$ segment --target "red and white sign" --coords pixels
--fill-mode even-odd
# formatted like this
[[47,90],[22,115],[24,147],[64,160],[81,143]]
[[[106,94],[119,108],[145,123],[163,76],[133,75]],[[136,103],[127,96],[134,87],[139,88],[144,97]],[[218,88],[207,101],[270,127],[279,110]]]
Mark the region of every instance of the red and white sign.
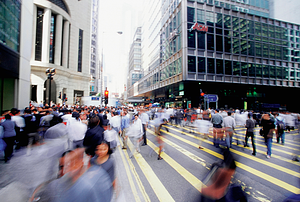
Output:
[[204,25],[200,24],[199,24],[196,22],[190,29],[190,31],[195,30],[206,32],[208,31],[208,27]]

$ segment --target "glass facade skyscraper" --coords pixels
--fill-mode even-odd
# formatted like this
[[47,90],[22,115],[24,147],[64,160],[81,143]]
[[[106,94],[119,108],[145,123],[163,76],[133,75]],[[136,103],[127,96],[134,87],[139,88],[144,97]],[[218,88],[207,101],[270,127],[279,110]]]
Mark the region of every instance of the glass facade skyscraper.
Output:
[[286,99],[285,95],[288,96],[299,91],[300,83],[300,25],[269,18],[269,0],[245,1],[237,0],[227,1],[205,0],[187,0],[185,1],[172,1],[164,12],[162,26],[160,32],[160,65],[139,81],[139,92],[144,97],[149,97],[168,106],[176,105],[188,107],[187,103],[192,103],[188,106],[199,107],[199,89],[208,94],[218,94],[220,107],[237,107],[241,108],[246,107],[257,110],[262,103],[269,103],[280,104],[294,109],[296,103]]

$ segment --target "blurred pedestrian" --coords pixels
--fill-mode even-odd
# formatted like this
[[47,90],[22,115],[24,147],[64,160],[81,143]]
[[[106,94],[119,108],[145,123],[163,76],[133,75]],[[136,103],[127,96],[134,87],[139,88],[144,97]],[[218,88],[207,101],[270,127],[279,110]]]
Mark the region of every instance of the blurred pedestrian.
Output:
[[282,144],[286,143],[285,142],[285,132],[286,126],[285,122],[284,117],[280,116],[280,114],[279,113],[275,113],[275,121],[276,135],[277,143],[280,143],[280,139]]
[[254,130],[255,124],[255,120],[253,120],[251,115],[249,112],[248,117],[247,121],[246,119],[246,124],[245,126],[247,130],[245,136],[245,142],[244,147],[249,147],[248,144],[248,138],[251,137],[252,144],[253,150],[253,151],[252,155],[256,156],[256,152],[255,139]]
[[101,142],[100,142],[96,148],[95,152],[95,156],[91,159],[90,164],[91,162],[91,166],[97,166],[101,167],[108,173],[111,180],[111,185],[115,190],[116,188],[116,182],[117,182],[115,174],[115,161],[112,155],[112,150],[110,147],[110,143],[104,140]]
[[143,142],[142,146],[148,145],[147,144],[147,138],[146,133],[149,121],[149,117],[147,113],[145,113],[145,110],[141,110],[140,113],[140,118],[142,123],[143,129]]
[[67,124],[68,136],[70,143],[70,149],[74,149],[76,148],[83,147],[83,140],[87,130],[87,125],[81,122],[79,118],[80,118],[80,114],[78,112],[74,112],[72,113],[72,117],[73,118],[69,119],[69,123]]
[[104,129],[99,125],[100,121],[98,116],[97,115],[92,113],[90,116],[89,123],[90,128],[87,131],[84,138],[83,144],[86,148],[86,153],[91,156],[94,156],[95,154],[95,149],[98,143],[99,142],[103,141],[104,137]]
[[4,115],[5,119],[6,120],[1,123],[0,124],[3,128],[3,138],[2,138],[5,142],[6,143],[6,147],[4,151],[5,163],[6,163],[11,159],[13,152],[13,147],[15,142],[16,134],[15,128],[15,124],[12,120],[11,122],[11,116],[8,114]]
[[272,146],[272,141],[275,130],[275,125],[273,121],[271,119],[269,114],[265,114],[262,116],[262,120],[261,123],[264,137],[266,146],[267,146],[267,156],[266,156],[268,159],[271,158],[272,150],[271,152]]
[[[133,122],[129,128],[128,132],[128,136],[132,141],[135,147],[135,149],[138,153],[140,152],[139,143],[141,138],[143,134],[142,122],[141,121],[139,118],[139,116],[137,112],[135,115],[134,113],[134,118]],[[135,151],[131,154],[133,155]]]
[[127,142],[128,136],[126,135],[127,129],[128,131],[130,121],[128,115],[127,117],[127,112],[125,109],[122,113],[121,111],[121,128],[120,133],[123,140],[123,145],[122,149],[127,149]]
[[223,132],[222,128],[223,118],[219,113],[219,109],[216,109],[215,112],[216,113],[212,116],[211,121],[213,125],[213,139],[214,137],[213,142],[214,146],[219,147],[219,140],[222,136],[223,139],[223,135],[222,132]]
[[[224,128],[226,140],[227,147],[230,148],[231,148],[232,144],[232,141],[235,127],[236,127],[235,119],[231,116],[232,114],[231,112],[227,112],[227,116],[224,119]],[[236,138],[237,144],[238,145],[239,143],[238,138]]]

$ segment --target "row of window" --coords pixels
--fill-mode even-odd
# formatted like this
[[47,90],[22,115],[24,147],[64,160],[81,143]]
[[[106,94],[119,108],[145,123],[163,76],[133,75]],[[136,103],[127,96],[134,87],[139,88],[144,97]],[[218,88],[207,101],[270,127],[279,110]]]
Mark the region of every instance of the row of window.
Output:
[[[36,31],[35,52],[35,60],[37,61],[41,61],[42,59],[42,47],[43,31],[44,13],[44,9],[38,7],[37,9],[36,24]],[[56,15],[52,13],[51,15],[50,24],[50,36],[49,57],[49,63],[54,63],[55,59],[55,46],[56,26]],[[79,38],[78,45],[78,57],[77,70],[78,72],[82,72],[82,61],[83,41],[83,30],[79,29],[79,33],[78,38]],[[63,51],[63,34],[62,32],[62,36],[61,51],[61,58],[64,58],[62,57]],[[96,48],[92,48],[93,52],[94,54],[95,52]],[[62,25],[62,30],[64,30],[64,22]],[[62,66],[62,59],[60,65]]]
[[285,79],[289,79],[289,70],[291,76],[296,74],[300,77],[300,72],[295,70],[290,69],[286,67],[266,65],[249,63],[218,59],[210,58],[199,57],[193,56],[188,56],[188,73],[201,73],[218,74],[223,75],[253,77],[262,78]]
[[[206,3],[209,5],[214,5],[217,7],[225,8],[226,9],[230,9],[236,11],[245,12],[243,13],[248,13],[265,17],[269,17],[269,13],[251,9],[246,8],[243,6],[238,6],[233,4],[227,3],[221,1],[213,0],[198,0],[196,1],[200,3]],[[253,6],[263,8],[269,10],[269,1],[267,0],[232,0],[240,3],[249,4]],[[189,0],[187,1],[194,2],[197,0]]]
[[19,52],[19,41],[20,35],[19,37],[20,31],[20,14],[21,4],[19,1],[7,0],[5,1],[0,1],[0,43],[1,43],[9,47],[14,50],[14,51]]
[[292,50],[292,49],[278,44],[264,43],[257,41],[247,40],[219,35],[210,34],[206,34],[202,32],[191,31],[187,31],[188,38],[187,42],[188,47],[193,48],[207,50],[212,51],[225,52],[235,54],[239,54],[260,57],[282,60],[284,60],[300,62],[299,56],[300,56],[299,49]]
[[142,90],[146,89],[152,85],[169,78],[182,72],[182,61],[180,57],[179,59],[173,62],[166,67],[161,70],[142,82],[138,85],[138,90],[140,91],[144,91]]
[[[229,33],[235,32],[246,33],[265,37],[285,40],[289,40],[288,34],[289,35],[300,37],[300,32],[292,29],[288,29],[283,27],[272,25],[265,23],[250,20],[233,16],[228,15],[220,13],[215,13],[211,11],[205,11],[205,10],[188,7],[187,10],[187,21],[193,24],[196,22],[210,26],[212,26],[208,32],[214,32],[213,26],[214,27],[222,29],[227,29]],[[194,12],[197,11],[197,13]]]

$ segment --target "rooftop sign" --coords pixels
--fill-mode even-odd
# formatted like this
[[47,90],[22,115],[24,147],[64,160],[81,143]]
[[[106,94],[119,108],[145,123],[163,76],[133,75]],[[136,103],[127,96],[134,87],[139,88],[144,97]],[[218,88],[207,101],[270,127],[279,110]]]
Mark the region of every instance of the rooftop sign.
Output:
[[208,27],[204,25],[200,24],[199,24],[196,22],[190,29],[190,31],[195,30],[206,32],[208,31]]

